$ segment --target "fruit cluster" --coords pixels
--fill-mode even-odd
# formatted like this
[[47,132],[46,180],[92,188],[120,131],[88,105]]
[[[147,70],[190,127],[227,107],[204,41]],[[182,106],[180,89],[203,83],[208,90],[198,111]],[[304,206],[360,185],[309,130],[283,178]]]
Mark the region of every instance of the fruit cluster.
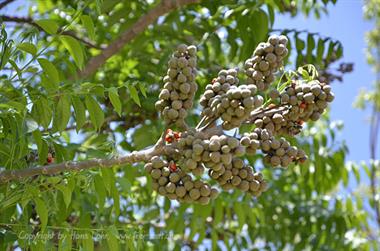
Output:
[[273,101],[277,100],[284,109],[277,111],[275,109],[266,111],[264,112],[253,121],[256,127],[261,128],[265,128],[277,135],[295,135],[299,133],[304,122],[310,120],[314,121],[318,120],[327,107],[329,102],[334,101],[334,95],[331,91],[330,85],[320,82],[316,80],[306,83],[301,80],[292,81],[292,84],[288,86],[280,93],[276,90],[271,90],[268,94]]
[[176,124],[181,127],[183,120],[187,115],[187,111],[193,106],[193,99],[198,86],[195,81],[196,75],[196,54],[197,50],[195,46],[187,46],[182,43],[173,54],[168,63],[169,68],[167,74],[164,78],[164,86],[159,95],[159,99],[155,105],[156,109],[161,112],[163,118],[167,124]]
[[150,161],[145,164],[145,171],[151,176],[153,181],[152,184],[153,189],[161,195],[165,196],[172,200],[177,200],[180,202],[185,202],[189,203],[196,202],[202,204],[208,204],[210,200],[216,198],[218,195],[218,190],[205,183],[200,180],[194,180],[190,175],[185,172],[172,161],[168,161],[158,156],[153,156]]
[[237,77],[237,70],[233,69],[227,70],[222,70],[218,72],[218,77],[213,79],[210,84],[206,85],[205,92],[201,95],[199,103],[203,108],[201,115],[206,116],[212,117],[211,116],[216,113],[212,111],[211,104],[211,100],[218,95],[221,96],[227,93],[231,86],[236,86],[239,84],[239,80]]
[[228,130],[239,127],[250,115],[253,110],[259,107],[263,104],[264,99],[259,95],[257,95],[257,88],[253,85],[241,85],[237,87],[233,86],[227,91],[227,93],[221,96],[217,96],[211,100],[211,108],[215,115],[213,116],[222,118],[222,125],[223,129]]
[[273,136],[271,131],[267,129],[255,128],[253,132],[249,133],[245,133],[241,139],[241,144],[247,147],[247,153],[251,153],[254,154],[259,148],[265,154],[264,159],[265,163],[274,167],[286,167],[293,162],[299,162],[303,163],[307,159],[306,155],[303,150],[301,150],[294,146],[291,146],[289,142],[285,138],[281,138],[277,139]]
[[234,137],[223,135],[220,136],[216,135],[211,136],[211,138],[207,138],[203,133],[196,133],[186,132],[178,142],[178,146],[182,155],[180,162],[186,172],[188,170],[195,175],[202,175],[205,167],[212,170],[216,174],[222,175],[226,169],[226,166],[230,165],[234,156],[243,156],[245,153],[245,147],[241,146],[239,140]]
[[[330,85],[314,81],[293,80],[288,86],[280,88],[281,92],[274,89],[267,92],[269,105],[264,107],[264,100],[263,96],[275,78],[274,74],[278,71],[288,53],[287,45],[288,39],[284,36],[271,35],[267,42],[259,44],[252,57],[246,61],[244,66],[247,80],[244,84],[239,84],[238,69],[221,70],[206,88],[200,99],[202,118],[195,129],[189,128],[183,121],[191,107],[197,87],[195,82],[196,46],[180,45],[169,61],[169,69],[164,79],[165,85],[161,91],[156,105],[167,125],[175,124],[180,129],[187,128],[178,133],[169,129],[164,134],[165,147],[174,151],[166,151],[160,156],[154,156],[144,167],[153,180],[153,189],[162,195],[180,202],[194,202],[205,204],[218,196],[218,190],[202,180],[206,171],[212,181],[225,190],[237,189],[258,197],[268,186],[262,175],[244,161],[243,155],[255,155],[258,150],[262,151],[264,163],[274,167],[287,167],[292,163],[303,163],[307,158],[305,152],[290,144],[283,136],[292,136],[298,134],[302,128],[302,123],[309,120],[317,120],[325,110],[327,106],[334,98]],[[252,131],[241,135],[228,135],[223,131],[240,127],[244,122],[255,126]]]
[[247,84],[251,84],[257,86],[259,91],[266,91],[275,78],[274,75],[283,64],[284,59],[288,53],[288,49],[286,48],[288,41],[287,37],[282,35],[278,36],[277,35],[273,35],[269,37],[267,42],[260,43],[254,52],[253,57],[248,59],[244,64],[245,72],[248,78],[247,80]]
[[222,175],[218,175],[221,173],[216,173],[212,170],[209,171],[209,176],[213,179],[215,179],[224,190],[229,190],[235,188],[248,193],[252,195],[257,197],[261,195],[261,193],[267,189],[267,184],[263,177],[261,173],[257,172],[253,173],[253,169],[251,166],[245,165],[243,160],[239,158],[234,158],[231,163],[232,164],[227,165],[225,170]]

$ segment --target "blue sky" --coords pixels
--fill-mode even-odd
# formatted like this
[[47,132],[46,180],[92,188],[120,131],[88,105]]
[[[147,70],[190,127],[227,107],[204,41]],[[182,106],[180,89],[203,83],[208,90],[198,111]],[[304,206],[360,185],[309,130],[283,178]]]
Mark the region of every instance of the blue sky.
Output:
[[360,89],[364,88],[370,89],[376,77],[366,62],[364,51],[366,46],[365,37],[365,33],[374,27],[373,23],[364,20],[362,9],[363,2],[360,0],[339,0],[335,6],[331,5],[328,7],[329,12],[328,16],[324,15],[318,20],[312,17],[306,18],[301,15],[295,18],[291,18],[287,15],[277,15],[275,21],[274,28],[283,28],[305,30],[312,32],[317,32],[324,36],[332,37],[341,41],[344,47],[344,57],[342,61],[354,63],[354,72],[345,75],[342,83],[336,82],[332,85],[336,98],[332,104],[331,113],[332,120],[342,120],[345,126],[343,131],[339,138],[345,140],[349,146],[350,152],[348,159],[357,161],[369,159],[369,126],[368,121],[369,112],[355,109],[352,105]]
[[[336,5],[329,5],[329,15],[322,15],[321,19],[317,20],[311,16],[307,18],[301,15],[293,19],[288,15],[277,15],[275,19],[274,29],[281,28],[304,30],[312,32],[318,32],[323,36],[327,36],[341,41],[344,47],[344,62],[354,62],[354,72],[345,75],[343,83],[334,82],[333,89],[337,97],[332,105],[331,116],[333,120],[342,120],[345,126],[343,131],[339,138],[346,141],[350,149],[350,153],[347,159],[356,161],[369,159],[369,128],[368,121],[369,111],[365,112],[355,109],[352,105],[357,95],[362,88],[370,89],[375,78],[375,76],[366,62],[364,51],[366,46],[365,39],[365,32],[373,28],[373,24],[363,19],[362,7],[363,3],[361,0],[339,0]],[[16,10],[20,5],[21,1],[16,1],[1,11],[17,14],[21,16],[26,15],[28,9]]]

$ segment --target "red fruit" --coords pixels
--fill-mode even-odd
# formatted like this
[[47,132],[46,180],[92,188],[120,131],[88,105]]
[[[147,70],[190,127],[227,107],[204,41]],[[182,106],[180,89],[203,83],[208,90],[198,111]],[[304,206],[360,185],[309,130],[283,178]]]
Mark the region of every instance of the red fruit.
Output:
[[305,109],[307,106],[305,102],[302,102],[299,107],[303,109]]
[[180,133],[176,132],[173,133],[175,139],[177,139],[177,141],[180,137]]
[[298,125],[303,125],[304,121],[303,120],[299,120],[297,121]]
[[299,161],[301,163],[305,163],[307,159],[305,158],[300,158]]
[[48,153],[47,158],[47,163],[50,164],[54,162],[54,159],[51,153]]
[[177,168],[176,164],[173,162],[172,161],[169,165],[169,169],[173,172],[176,172]]
[[165,136],[165,141],[169,143],[173,142],[172,141],[172,137],[168,135]]

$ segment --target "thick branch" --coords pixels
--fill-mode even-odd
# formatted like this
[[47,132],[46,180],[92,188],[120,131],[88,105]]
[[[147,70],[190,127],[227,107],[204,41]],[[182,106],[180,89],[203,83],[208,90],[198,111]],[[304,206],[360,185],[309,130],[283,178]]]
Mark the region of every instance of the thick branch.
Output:
[[83,70],[79,72],[79,77],[84,78],[88,77],[92,74],[100,67],[112,56],[117,53],[129,42],[139,34],[143,32],[148,26],[156,21],[159,17],[185,5],[198,2],[200,0],[162,0],[157,6],[152,9],[146,14],[139,18],[139,20],[135,23],[127,30],[117,39],[110,44],[104,49],[103,49],[102,53],[90,59],[87,64]]
[[93,168],[98,167],[104,168],[111,167],[117,165],[138,163],[139,162],[146,161],[155,155],[161,154],[163,151],[163,146],[161,143],[157,143],[157,144],[151,147],[144,150],[135,151],[125,156],[109,159],[94,159],[82,161],[74,162],[65,162],[56,164],[52,164],[39,167],[22,169],[20,170],[10,170],[4,171],[0,173],[0,184],[5,183],[11,181],[19,181],[23,179],[35,176],[42,175],[53,175],[58,174],[64,172],[68,172],[84,170]]
[[[95,159],[80,161],[70,161],[56,164],[52,164],[33,168],[29,168],[17,170],[7,170],[0,173],[0,185],[12,181],[18,181],[35,176],[46,175],[55,175],[64,172],[71,172],[89,169],[97,167],[104,168],[126,164],[131,164],[141,162],[147,162],[152,157],[158,155],[165,155],[172,156],[180,153],[178,149],[169,145],[165,145],[165,139],[166,129],[155,145],[140,151],[135,151],[125,156],[109,159]],[[223,134],[223,130],[220,126],[210,128],[204,131],[205,134],[211,137],[211,135],[219,135]]]
[[[37,28],[42,31],[43,30],[32,18],[28,17],[18,17],[14,16],[0,15],[0,20],[2,20],[4,22],[8,22],[25,23],[33,26]],[[98,49],[102,49],[101,48],[85,38],[81,38],[76,35],[73,31],[64,31],[60,34],[70,36],[80,41],[89,47]]]
[[4,2],[0,3],[0,9],[2,9],[9,4],[15,1],[16,0],[5,0]]

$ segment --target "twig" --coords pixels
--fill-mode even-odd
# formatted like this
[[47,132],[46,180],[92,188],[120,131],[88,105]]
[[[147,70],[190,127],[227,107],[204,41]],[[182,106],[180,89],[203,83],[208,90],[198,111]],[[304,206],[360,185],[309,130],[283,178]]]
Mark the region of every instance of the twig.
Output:
[[290,108],[286,105],[280,105],[282,106],[268,107],[263,109],[263,108],[256,109],[256,110],[252,112],[250,117],[245,123],[245,124],[249,124],[254,123],[255,120],[263,115],[264,113],[269,112],[274,113],[286,110],[287,109],[289,109]]
[[202,116],[201,120],[199,122],[196,126],[195,129],[198,129],[203,123],[206,119],[207,117],[206,116]]
[[[43,31],[43,30],[32,18],[28,17],[20,17],[4,15],[1,15],[0,18],[3,22],[7,22],[24,23],[34,26],[35,27],[39,29],[37,30]],[[73,31],[65,31],[60,34],[65,35],[67,35],[72,37],[80,41],[89,47],[99,49],[101,49],[102,48],[98,46],[92,42],[85,38],[81,38],[76,35]]]
[[85,78],[91,75],[100,67],[112,56],[120,51],[125,45],[139,34],[143,32],[147,27],[156,21],[159,17],[185,5],[198,2],[200,0],[162,0],[157,6],[152,9],[146,14],[139,18],[139,20],[135,23],[127,30],[117,39],[110,44],[98,55],[90,59],[84,69],[78,73],[79,77]]
[[215,125],[215,121],[216,122],[218,118],[209,118],[205,121],[207,122],[206,125],[200,128],[199,127],[199,131],[204,131],[209,128],[210,128],[211,125]]

